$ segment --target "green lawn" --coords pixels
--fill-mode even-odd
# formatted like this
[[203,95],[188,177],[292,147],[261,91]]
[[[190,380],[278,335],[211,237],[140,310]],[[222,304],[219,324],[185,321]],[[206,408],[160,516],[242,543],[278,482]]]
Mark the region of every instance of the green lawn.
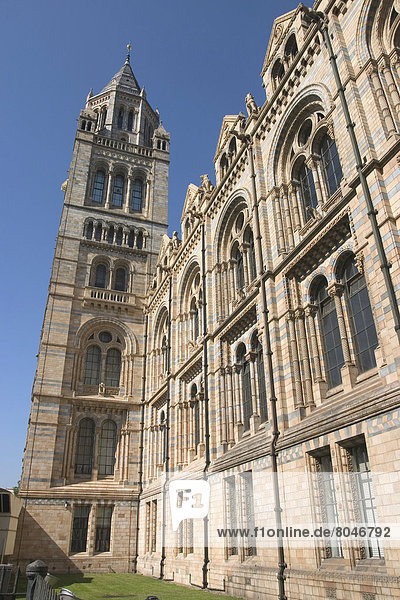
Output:
[[166,582],[136,574],[90,574],[78,575],[61,575],[57,577],[57,588],[66,587],[83,600],[144,600],[150,595],[155,595],[161,600],[214,600],[218,598],[228,600],[238,600],[234,597],[218,594],[198,589]]

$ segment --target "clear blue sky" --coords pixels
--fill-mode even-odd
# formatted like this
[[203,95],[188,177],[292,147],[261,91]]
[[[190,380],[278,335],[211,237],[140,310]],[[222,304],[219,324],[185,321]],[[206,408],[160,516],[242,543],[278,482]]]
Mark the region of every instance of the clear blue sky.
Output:
[[63,201],[60,185],[67,177],[78,116],[90,88],[98,93],[124,63],[126,42],[133,43],[131,65],[140,85],[145,85],[149,102],[158,108],[165,127],[171,134],[171,155],[169,197],[169,216],[170,232],[178,228],[188,183],[200,184],[200,175],[207,172],[214,183],[213,159],[223,115],[246,112],[244,98],[250,90],[260,106],[265,100],[260,74],[274,18],[296,7],[296,1],[242,0],[61,0],[1,0],[0,51],[2,90],[0,95],[2,220],[0,242],[2,246],[1,342],[0,487],[15,485],[19,478],[30,405],[30,398],[56,235]]

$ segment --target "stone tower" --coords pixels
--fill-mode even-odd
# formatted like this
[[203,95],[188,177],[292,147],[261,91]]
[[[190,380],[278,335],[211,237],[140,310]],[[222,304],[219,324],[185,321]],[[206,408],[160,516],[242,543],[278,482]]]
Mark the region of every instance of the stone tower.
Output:
[[63,185],[65,197],[57,241],[41,337],[21,484],[21,496],[26,501],[17,547],[17,558],[22,564],[36,558],[46,560],[51,570],[63,571],[90,568],[128,571],[135,556],[138,482],[140,411],[144,346],[144,298],[167,226],[169,136],[132,73],[129,51],[125,63],[101,92],[94,95],[91,89],[79,118],[68,181]]

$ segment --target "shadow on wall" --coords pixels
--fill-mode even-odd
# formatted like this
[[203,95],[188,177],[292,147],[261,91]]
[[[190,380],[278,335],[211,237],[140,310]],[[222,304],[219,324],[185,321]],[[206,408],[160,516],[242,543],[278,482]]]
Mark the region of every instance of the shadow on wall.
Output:
[[[78,573],[82,571],[49,536],[27,510],[23,507],[20,513],[17,532],[14,554],[12,560],[13,563],[21,568],[23,574],[25,572],[26,566],[34,561],[39,559],[43,561],[47,564],[49,573]],[[66,543],[66,539],[67,533],[62,533],[63,539],[59,538],[61,542]]]

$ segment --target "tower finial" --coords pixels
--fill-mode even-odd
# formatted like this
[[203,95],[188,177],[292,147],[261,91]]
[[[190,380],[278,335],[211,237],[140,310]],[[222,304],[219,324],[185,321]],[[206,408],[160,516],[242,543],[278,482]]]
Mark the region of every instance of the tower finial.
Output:
[[131,42],[129,42],[126,47],[128,52],[127,51],[126,61],[125,61],[128,65],[130,62],[130,54],[132,47]]

